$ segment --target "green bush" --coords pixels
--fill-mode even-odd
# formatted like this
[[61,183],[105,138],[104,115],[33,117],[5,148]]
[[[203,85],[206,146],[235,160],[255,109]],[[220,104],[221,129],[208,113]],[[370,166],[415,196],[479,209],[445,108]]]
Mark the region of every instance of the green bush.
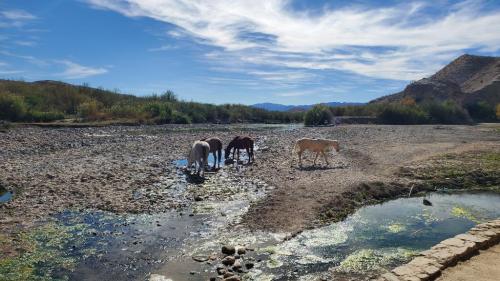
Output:
[[304,124],[308,126],[322,125],[326,125],[331,123],[332,119],[332,114],[330,111],[329,107],[328,107],[324,105],[315,105],[314,107],[306,112],[304,119]]
[[482,101],[468,105],[467,108],[468,113],[469,112],[470,116],[474,121],[485,122],[495,121],[496,119],[496,111],[494,105],[490,105],[489,103]]
[[175,111],[173,114],[173,116],[172,123],[179,124],[189,124],[191,123],[191,119],[186,115],[180,112]]
[[89,100],[78,105],[77,110],[77,115],[84,120],[88,120],[93,121],[102,119],[103,115],[100,110],[100,103],[95,100]]
[[408,106],[397,104],[389,104],[384,107],[379,113],[378,118],[380,122],[387,124],[423,124],[428,122],[428,117],[425,111],[420,108],[416,106]]
[[459,124],[470,123],[471,121],[470,117],[466,110],[465,110],[452,101],[446,101],[441,103],[427,103],[422,106],[425,111],[428,112],[429,118],[431,123],[448,124]]
[[64,114],[60,112],[45,112],[31,111],[33,112],[28,112],[25,119],[28,121],[35,122],[50,122],[58,120],[61,120],[65,118]]
[[26,115],[27,109],[26,105],[22,97],[15,95],[7,93],[0,93],[0,120],[18,121],[22,121]]

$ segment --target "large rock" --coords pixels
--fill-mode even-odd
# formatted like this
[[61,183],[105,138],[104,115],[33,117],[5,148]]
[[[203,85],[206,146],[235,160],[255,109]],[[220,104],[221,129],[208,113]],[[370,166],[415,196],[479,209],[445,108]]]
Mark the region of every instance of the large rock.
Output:
[[230,255],[232,255],[236,253],[236,250],[234,246],[224,245],[226,246],[223,246],[221,250],[223,254]]

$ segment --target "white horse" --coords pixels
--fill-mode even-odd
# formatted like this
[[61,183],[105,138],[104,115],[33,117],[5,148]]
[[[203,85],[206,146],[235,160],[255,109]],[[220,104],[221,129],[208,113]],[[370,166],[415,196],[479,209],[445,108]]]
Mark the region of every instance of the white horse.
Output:
[[[205,166],[208,162],[208,158],[210,149],[210,145],[207,142],[203,141],[195,141],[193,144],[188,156],[188,163],[187,168],[191,168],[191,167],[194,163],[195,167],[195,172],[197,172],[197,174],[203,176],[204,174],[204,170]],[[198,168],[197,170],[197,166],[198,164]]]
[[[338,153],[339,149],[339,143],[337,140],[321,139],[302,138],[296,141],[293,151],[298,153],[299,161],[300,166],[302,166],[302,157],[301,159],[302,153],[306,150],[310,150],[308,151],[317,152],[314,160],[314,165],[316,165],[316,161],[320,153],[324,156],[325,161],[328,166],[329,164],[326,153],[332,146]],[[293,155],[292,158],[293,161]]]

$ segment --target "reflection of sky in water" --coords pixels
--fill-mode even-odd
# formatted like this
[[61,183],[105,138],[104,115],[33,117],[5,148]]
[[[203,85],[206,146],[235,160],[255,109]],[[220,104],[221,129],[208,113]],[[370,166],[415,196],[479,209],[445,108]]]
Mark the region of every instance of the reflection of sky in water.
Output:
[[11,201],[12,196],[12,192],[4,190],[0,190],[0,203],[4,203],[9,201],[10,199]]
[[[426,198],[432,202],[433,206],[426,206],[422,204],[422,197],[414,198],[403,198],[376,205],[363,207],[344,221],[313,230],[306,231],[291,240],[285,242],[277,247],[277,253],[271,257],[283,262],[284,266],[268,271],[279,273],[295,270],[299,264],[299,275],[315,272],[325,271],[332,266],[337,266],[350,255],[349,261],[356,260],[355,255],[366,254],[375,255],[379,261],[387,267],[392,267],[408,259],[408,250],[417,251],[426,249],[443,240],[468,230],[478,222],[496,218],[500,216],[500,195],[489,193],[480,193],[476,194],[432,194]],[[374,249],[375,251],[360,253],[364,249]],[[282,276],[283,281],[291,276]]]

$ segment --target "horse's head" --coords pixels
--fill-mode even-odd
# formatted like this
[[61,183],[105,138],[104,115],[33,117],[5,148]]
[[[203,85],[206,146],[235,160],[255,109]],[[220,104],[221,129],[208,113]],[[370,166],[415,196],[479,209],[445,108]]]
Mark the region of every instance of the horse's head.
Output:
[[331,145],[336,151],[337,152],[339,152],[340,148],[339,146],[339,142],[337,141],[333,141],[332,140]]

